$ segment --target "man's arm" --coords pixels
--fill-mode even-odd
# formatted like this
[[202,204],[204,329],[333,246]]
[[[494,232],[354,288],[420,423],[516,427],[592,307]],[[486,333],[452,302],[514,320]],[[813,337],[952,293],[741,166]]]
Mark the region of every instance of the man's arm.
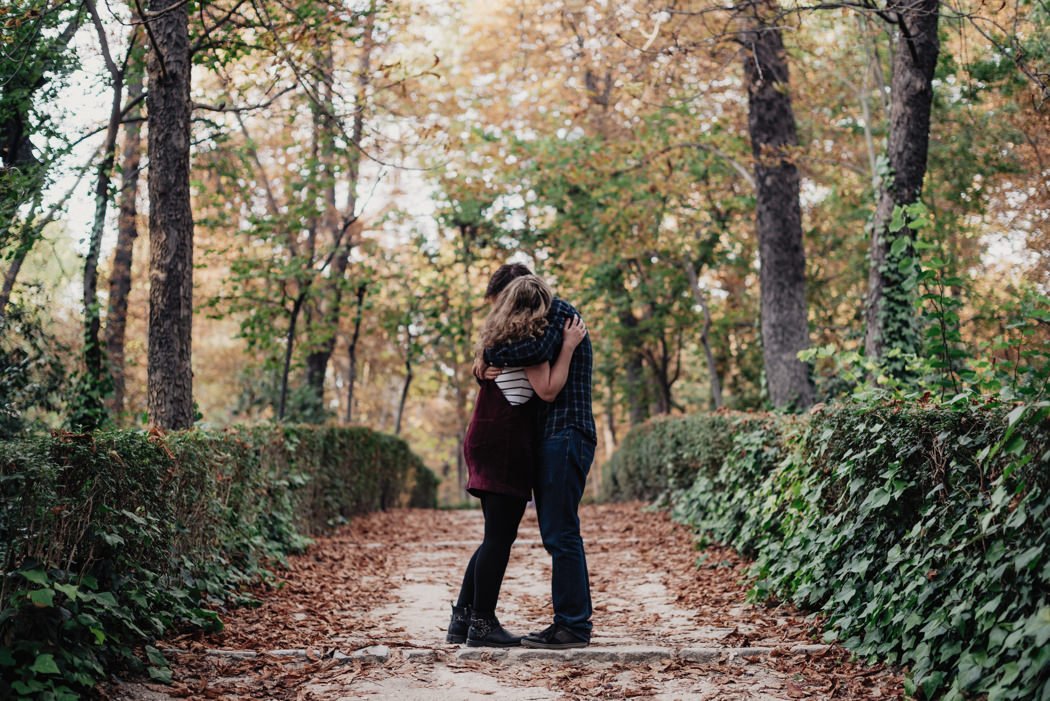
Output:
[[555,317],[548,320],[547,328],[541,337],[521,340],[491,348],[486,348],[484,352],[484,359],[490,365],[498,367],[529,366],[551,361],[561,345],[563,331],[559,315],[552,315]]

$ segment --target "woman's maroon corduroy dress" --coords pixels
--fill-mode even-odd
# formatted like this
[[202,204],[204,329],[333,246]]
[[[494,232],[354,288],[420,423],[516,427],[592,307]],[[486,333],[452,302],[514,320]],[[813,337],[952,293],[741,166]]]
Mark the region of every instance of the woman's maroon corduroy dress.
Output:
[[536,452],[536,407],[539,400],[535,396],[523,404],[515,406],[509,403],[495,381],[487,380],[481,383],[472,418],[465,437],[464,452],[469,474],[466,490],[476,497],[481,491],[530,499]]

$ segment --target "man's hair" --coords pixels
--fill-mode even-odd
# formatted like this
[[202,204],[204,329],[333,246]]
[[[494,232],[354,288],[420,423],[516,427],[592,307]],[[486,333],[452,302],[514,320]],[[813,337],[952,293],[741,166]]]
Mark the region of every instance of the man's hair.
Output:
[[547,327],[548,322],[547,317],[553,298],[553,292],[542,279],[533,274],[514,278],[497,297],[481,329],[479,342],[476,348],[477,359],[483,359],[484,349],[541,335]]
[[485,292],[485,299],[489,301],[493,300],[514,280],[521,277],[532,275],[531,271],[526,265],[519,263],[511,263],[502,265],[495,271],[491,277]]

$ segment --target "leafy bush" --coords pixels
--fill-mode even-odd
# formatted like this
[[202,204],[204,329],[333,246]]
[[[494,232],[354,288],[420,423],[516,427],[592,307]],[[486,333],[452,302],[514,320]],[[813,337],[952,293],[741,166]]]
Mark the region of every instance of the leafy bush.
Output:
[[602,483],[602,496],[606,499],[635,499],[652,500],[667,496],[690,486],[697,474],[712,475],[716,473],[731,445],[736,432],[761,420],[758,415],[728,412],[718,412],[676,416],[658,417],[637,426],[628,433],[619,449],[605,464]]
[[[1044,401],[1007,410],[976,407],[924,407],[899,403],[879,405],[849,405],[826,408],[807,417],[766,417],[738,423],[716,469],[698,471],[691,488],[673,494],[675,516],[695,526],[702,536],[732,545],[754,557],[755,597],[786,599],[825,616],[828,640],[837,639],[863,657],[906,665],[910,692],[922,698],[1050,698],[1050,418],[1050,406]],[[648,469],[658,473],[668,466],[661,449],[637,444],[651,433],[644,429],[621,449],[635,454],[615,458],[640,470],[649,455]],[[667,420],[684,427],[704,424],[691,416]]]
[[[222,627],[213,608],[236,600],[241,587],[269,576],[268,568],[309,543],[305,534],[315,534],[358,513],[396,505],[433,506],[436,480],[402,440],[361,428],[282,426],[232,429],[222,432],[182,432],[165,435],[131,431],[26,436],[0,443],[0,560],[4,567],[0,595],[0,697],[80,698],[114,666],[144,671],[160,681],[170,677],[162,655],[147,643],[177,626]],[[145,651],[145,663],[135,651]]]
[[11,301],[5,310],[0,310],[0,439],[24,430],[29,422],[27,414],[36,415],[56,410],[60,404],[66,378],[61,359],[68,351],[46,333],[39,318],[39,309],[27,307]]

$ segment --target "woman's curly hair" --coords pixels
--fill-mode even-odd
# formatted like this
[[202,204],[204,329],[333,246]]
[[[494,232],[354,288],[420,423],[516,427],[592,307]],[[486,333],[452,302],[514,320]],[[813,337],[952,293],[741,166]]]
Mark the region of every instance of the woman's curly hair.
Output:
[[553,294],[550,288],[542,279],[535,275],[526,275],[513,279],[497,297],[481,329],[479,342],[476,351],[477,355],[480,359],[485,348],[490,348],[506,343],[537,336],[545,331],[548,323],[546,318],[552,302]]

